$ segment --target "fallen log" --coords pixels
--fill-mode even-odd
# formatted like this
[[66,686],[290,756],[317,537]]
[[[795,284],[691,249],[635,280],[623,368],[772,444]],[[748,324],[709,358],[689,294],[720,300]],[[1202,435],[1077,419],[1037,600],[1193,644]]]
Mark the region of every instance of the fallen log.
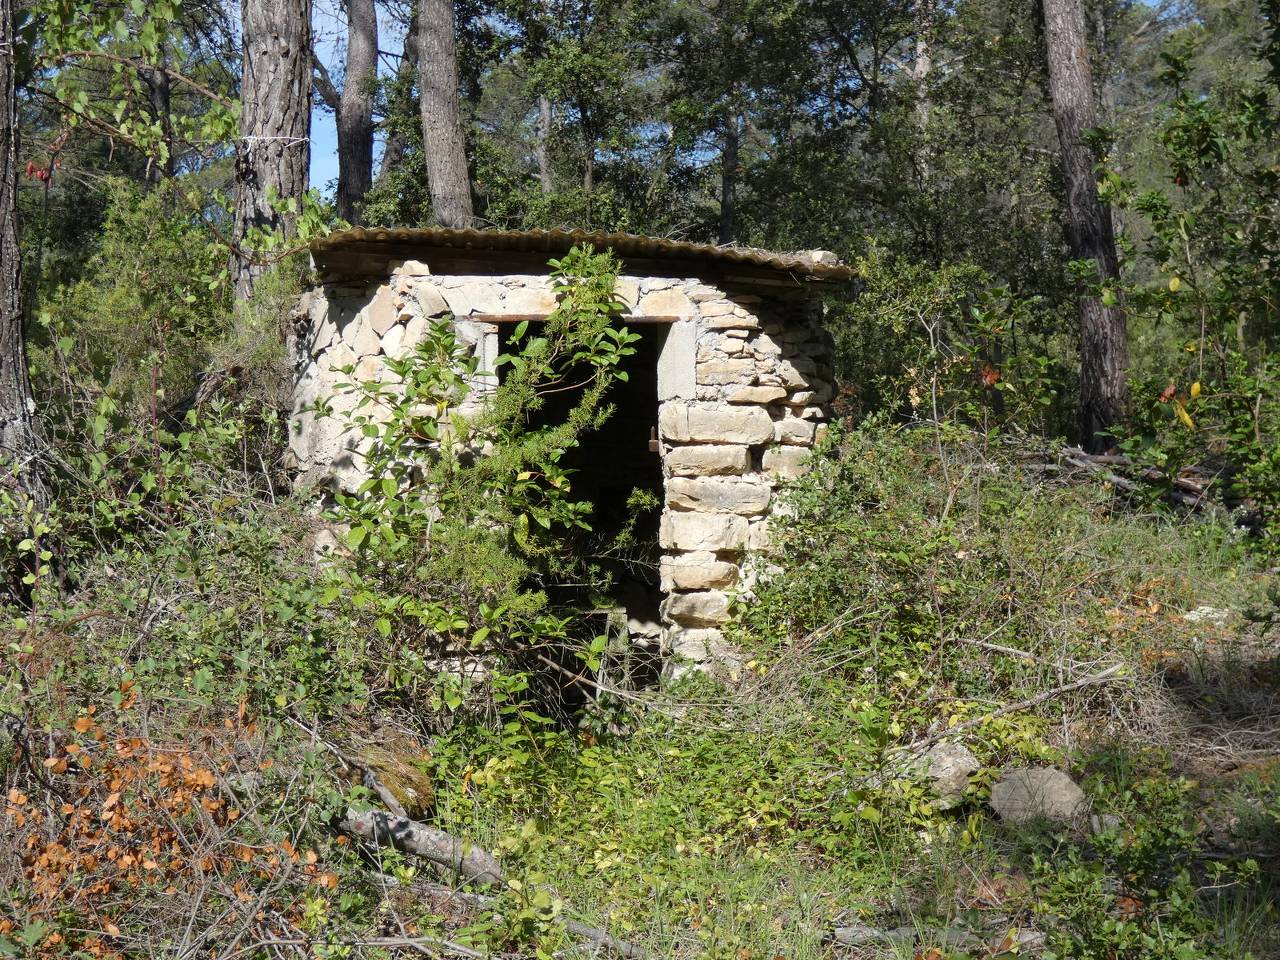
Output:
[[458,838],[438,828],[383,811],[373,810],[358,811],[349,810],[337,826],[340,831],[356,838],[418,856],[444,867],[464,879],[486,886],[497,885],[502,879],[501,867],[494,856],[479,846]]

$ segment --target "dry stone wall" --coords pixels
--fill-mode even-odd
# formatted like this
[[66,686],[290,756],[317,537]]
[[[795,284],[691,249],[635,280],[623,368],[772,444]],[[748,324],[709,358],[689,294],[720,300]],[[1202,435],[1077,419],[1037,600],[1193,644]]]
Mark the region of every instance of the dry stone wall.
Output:
[[[777,487],[802,471],[808,451],[823,432],[833,391],[831,339],[821,326],[821,301],[788,289],[782,294],[720,289],[694,278],[622,277],[618,292],[636,317],[674,317],[659,357],[657,375],[658,429],[665,482],[665,507],[660,526],[662,607],[666,647],[677,667],[733,660],[720,629],[729,618],[732,597],[746,589],[742,564],[747,552],[769,550],[769,519]],[[337,409],[355,401],[336,392],[351,377],[339,369],[354,364],[357,379],[382,376],[384,357],[403,355],[420,341],[430,321],[451,315],[456,334],[479,355],[481,370],[491,370],[501,340],[493,316],[548,313],[556,306],[547,278],[533,275],[433,275],[424,263],[409,261],[396,266],[389,277],[367,285],[332,281],[306,296],[295,337],[296,387],[290,439],[302,480],[356,487],[363,478],[358,436],[343,433],[340,418],[317,418],[307,409],[321,396]],[[466,404],[478,404],[498,386],[495,377],[479,376]]]

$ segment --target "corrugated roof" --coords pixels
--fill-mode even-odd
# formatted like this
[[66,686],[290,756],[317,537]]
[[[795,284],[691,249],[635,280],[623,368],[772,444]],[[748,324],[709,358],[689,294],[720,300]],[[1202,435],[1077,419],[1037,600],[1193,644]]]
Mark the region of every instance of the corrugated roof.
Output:
[[576,230],[539,230],[515,231],[434,228],[355,228],[332,233],[313,242],[310,249],[320,263],[329,253],[364,252],[379,248],[441,248],[462,250],[562,254],[575,245],[589,243],[599,249],[610,248],[622,259],[685,261],[706,265],[740,266],[785,274],[798,281],[846,282],[854,277],[851,267],[836,263],[823,263],[803,254],[781,254],[750,248],[728,247],[655,238],[631,234]]

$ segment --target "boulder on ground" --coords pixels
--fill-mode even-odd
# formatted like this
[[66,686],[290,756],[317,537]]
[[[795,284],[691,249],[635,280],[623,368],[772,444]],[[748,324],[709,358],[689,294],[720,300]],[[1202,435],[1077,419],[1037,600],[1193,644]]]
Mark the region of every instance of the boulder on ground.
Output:
[[929,782],[937,798],[934,805],[937,810],[949,810],[961,804],[969,784],[969,778],[982,767],[971,751],[959,743],[942,742],[936,744],[920,757],[919,769],[923,778]]
[[990,806],[1002,820],[1016,824],[1042,819],[1063,822],[1072,820],[1087,811],[1087,799],[1079,786],[1066,774],[1054,768],[1007,768],[991,789]]

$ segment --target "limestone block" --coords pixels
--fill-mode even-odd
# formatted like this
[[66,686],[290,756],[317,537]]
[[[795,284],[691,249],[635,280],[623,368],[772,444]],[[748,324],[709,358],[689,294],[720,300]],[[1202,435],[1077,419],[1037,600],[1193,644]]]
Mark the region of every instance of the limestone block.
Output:
[[748,522],[743,516],[729,514],[691,513],[666,511],[662,518],[660,528],[660,543],[662,547],[691,551],[723,551],[740,550],[745,546],[748,532]]
[[696,663],[703,663],[713,656],[712,651],[720,647],[723,642],[722,631],[714,628],[675,628],[669,632],[671,653],[674,657]]
[[664,611],[667,617],[678,624],[696,626],[712,626],[729,621],[729,598],[723,591],[709,590],[700,592],[671,594],[666,601]]
[[782,351],[781,346],[771,337],[766,333],[759,333],[751,342],[752,351],[759,357],[780,355]]
[[357,358],[376,352],[380,347],[380,335],[373,331],[368,319],[367,311],[361,311],[352,318],[342,329],[342,341],[352,352]]
[[381,351],[385,356],[399,358],[401,349],[404,342],[406,327],[401,324],[393,325],[381,338]]
[[736,329],[745,330],[755,330],[759,328],[760,324],[759,318],[737,307],[732,312],[704,319],[703,323],[706,329],[727,331]]
[[443,295],[449,309],[455,316],[464,317],[473,313],[493,314],[502,312],[503,305],[502,295],[505,289],[493,281],[470,281],[453,288],[445,290]]
[[557,305],[554,293],[545,286],[522,285],[508,290],[502,306],[502,312],[509,314],[534,314],[543,315],[551,313]]
[[727,399],[730,404],[756,404],[765,405],[779,401],[787,396],[787,391],[779,386],[765,385],[767,386],[756,386],[740,387],[729,392]]
[[740,339],[744,340],[749,336],[750,332],[749,330],[737,328],[721,330],[723,338],[727,338]]
[[814,423],[809,420],[793,418],[789,417],[775,423],[775,439],[783,444],[802,445],[812,445],[814,430]]
[[668,594],[674,590],[701,590],[730,587],[736,582],[739,572],[738,565],[717,559],[713,552],[696,552],[663,557],[660,562],[661,589]]
[[638,280],[631,277],[619,277],[615,285],[615,295],[633,311],[639,302],[640,298],[640,289]]
[[402,317],[407,313],[410,317],[417,315],[430,318],[440,316],[450,311],[449,307],[436,284],[431,282],[419,282],[412,285],[409,291],[406,305],[402,310]]
[[697,363],[697,372],[698,382],[706,384],[721,384],[750,383],[755,378],[755,362],[750,359],[711,359]]
[[393,261],[389,264],[392,274],[398,276],[429,276],[431,273],[429,266],[421,261],[409,259],[410,260]]
[[765,451],[762,464],[765,471],[771,475],[785,479],[798,477],[805,472],[805,465],[811,450],[804,447],[774,447]]
[[690,290],[688,295],[693,302],[700,304],[708,301],[721,299],[724,297],[724,293],[716,288],[704,285],[697,285]]
[[773,423],[767,412],[759,407],[699,406],[669,401],[661,406],[659,424],[662,435],[669,440],[684,442],[751,444],[767,442],[773,438]]
[[755,552],[768,551],[772,545],[769,524],[765,519],[758,522],[752,523],[749,529],[747,545],[749,550]]
[[805,391],[798,391],[791,394],[788,399],[788,403],[799,406],[805,406],[815,402],[816,392],[811,390]]
[[395,305],[396,296],[390,283],[380,286],[365,311],[366,321],[375,335],[380,338],[398,321],[398,311]]
[[702,318],[709,319],[731,315],[733,313],[735,305],[732,301],[725,299],[705,301],[699,305],[699,313]]
[[695,323],[690,320],[681,320],[672,324],[659,355],[657,369],[657,387],[659,399],[663,401],[675,399],[693,399],[696,394],[696,367],[694,357],[697,332]]
[[710,477],[671,477],[666,484],[666,501],[670,508],[683,511],[720,512],[746,515],[761,514],[767,509],[771,494],[771,488],[765,483],[742,479],[726,479]]
[[317,360],[318,366],[322,372],[338,372],[341,377],[340,369],[349,366],[354,366],[358,359],[352,350],[343,341],[338,340]]
[[334,318],[336,308],[331,309],[326,300],[320,299],[316,301],[324,306],[320,309],[313,308],[310,312],[307,328],[302,338],[302,342],[309,356],[314,357],[329,347],[337,335],[338,328]]
[[663,457],[664,465],[669,474],[679,476],[711,476],[738,475],[748,472],[751,467],[750,453],[746,446],[730,445],[707,445],[703,446],[685,446],[670,448]]
[[733,355],[743,354],[747,348],[745,340],[736,338],[724,337],[718,347],[726,354]]
[[693,303],[682,289],[671,288],[642,295],[633,312],[640,316],[670,316],[689,317],[693,315],[694,309]]
[[821,407],[815,406],[810,406],[804,408],[800,414],[801,418],[812,421],[818,421],[825,418],[825,412]]
[[[783,360],[777,364],[777,371],[783,383],[788,389],[795,390],[807,387],[809,376],[815,369],[813,363],[803,358],[796,357],[789,360]],[[806,364],[809,368],[807,372],[803,369]]]

